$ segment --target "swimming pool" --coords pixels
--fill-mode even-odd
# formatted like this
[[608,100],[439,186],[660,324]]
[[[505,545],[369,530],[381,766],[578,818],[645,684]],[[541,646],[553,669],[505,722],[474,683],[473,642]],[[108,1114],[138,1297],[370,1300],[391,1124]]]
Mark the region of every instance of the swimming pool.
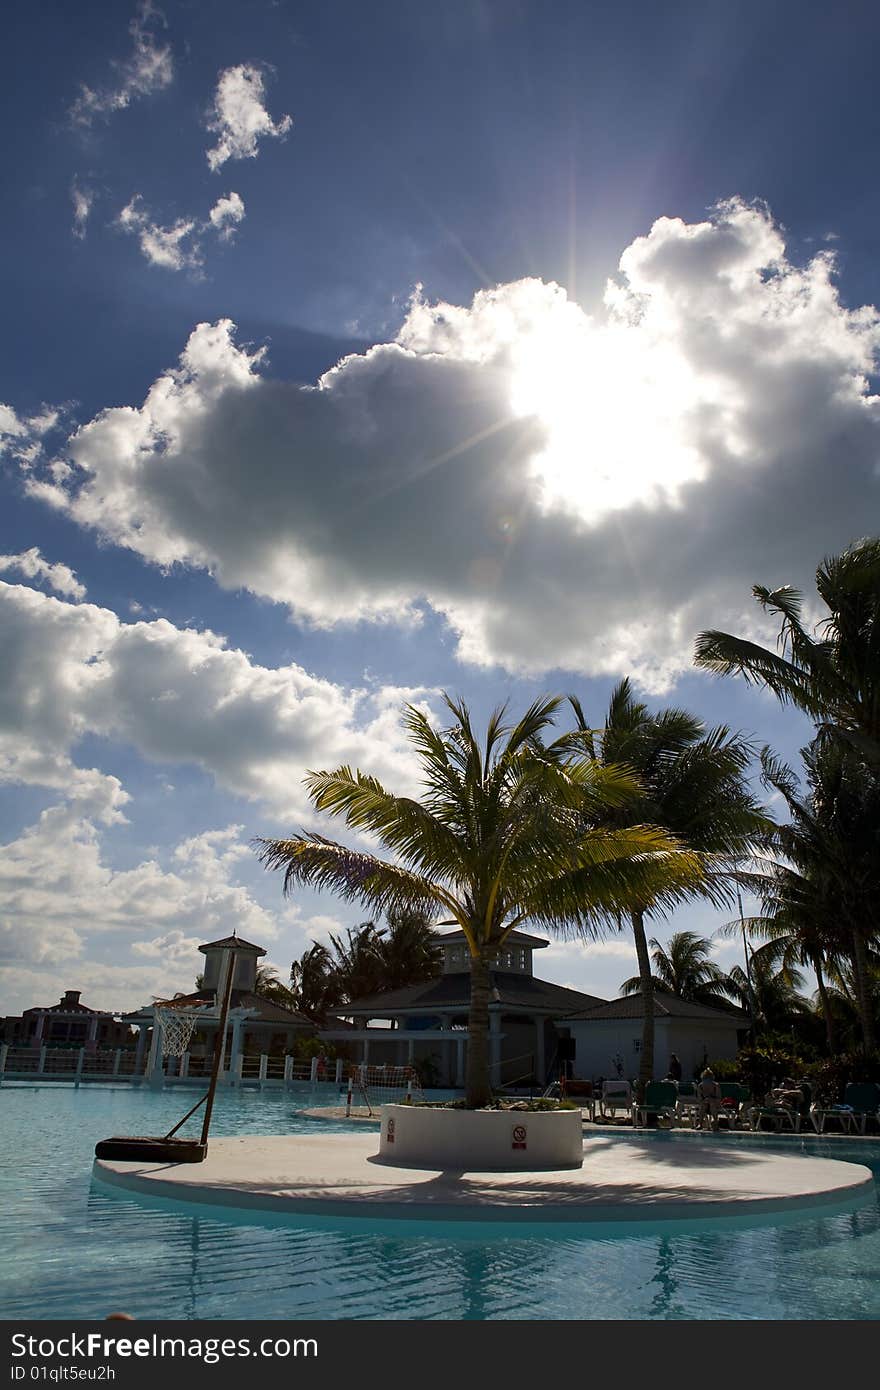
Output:
[[[198,1093],[125,1088],[9,1085],[0,1088],[0,1130],[5,1158],[0,1175],[0,1308],[4,1317],[89,1319],[120,1308],[142,1318],[581,1319],[626,1318],[649,1319],[874,1319],[880,1316],[880,1202],[876,1196],[853,1211],[743,1229],[707,1228],[696,1233],[645,1227],[610,1236],[574,1227],[527,1235],[511,1228],[475,1231],[381,1223],[236,1224],[109,1195],[90,1181],[94,1142],[115,1132],[162,1133],[185,1111]],[[293,1119],[298,1098],[279,1092],[236,1091],[219,1093],[213,1129],[216,1134],[310,1132],[328,1122]],[[811,1138],[781,1141],[733,1139],[858,1161],[880,1176],[880,1144]],[[701,1143],[701,1136],[657,1135],[658,1143]]]

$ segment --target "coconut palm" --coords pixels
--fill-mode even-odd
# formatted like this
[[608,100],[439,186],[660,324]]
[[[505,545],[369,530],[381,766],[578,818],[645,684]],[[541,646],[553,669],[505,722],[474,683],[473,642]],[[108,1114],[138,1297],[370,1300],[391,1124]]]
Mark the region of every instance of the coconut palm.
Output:
[[440,913],[458,923],[468,944],[471,962],[467,1099],[471,1108],[485,1104],[490,1096],[488,1042],[490,971],[508,935],[527,922],[569,935],[594,933],[608,916],[644,901],[669,902],[702,879],[703,867],[697,856],[682,850],[667,832],[646,824],[609,825],[611,813],[633,802],[640,792],[632,777],[612,766],[602,766],[580,750],[565,754],[544,742],[561,700],[538,699],[513,726],[506,724],[504,708],[492,714],[484,740],[477,740],[466,704],[443,697],[454,719],[447,729],[437,730],[422,711],[407,705],[404,720],[422,770],[422,800],[393,794],[368,774],[345,767],[310,774],[305,782],[316,810],[343,817],[352,831],[369,832],[394,859],[348,846],[313,833],[256,842],[265,867],[284,870],[284,892],[301,883],[334,890],[373,909]]
[[[747,785],[746,775],[753,754],[748,740],[722,726],[709,729],[699,718],[674,707],[653,714],[633,697],[630,681],[623,679],[613,691],[602,731],[591,735],[579,700],[569,697],[580,732],[589,751],[605,765],[623,765],[632,769],[642,785],[642,797],[614,811],[613,822],[619,825],[630,819],[663,827],[688,849],[710,857],[714,867],[691,890],[718,904],[731,901],[731,864],[748,851],[753,837],[765,831],[769,824]],[[654,1062],[654,990],[645,919],[665,910],[666,903],[647,894],[630,906],[629,915],[635,942],[643,1004],[643,1027],[639,1079],[640,1090],[652,1079]]]
[[771,1031],[787,1031],[796,1016],[812,1013],[810,1004],[803,994],[804,976],[798,968],[786,960],[785,944],[780,941],[769,941],[751,953],[749,976],[736,964],[728,974],[728,990],[743,1009],[754,1011],[755,1021]]
[[813,633],[804,626],[802,594],[788,586],[772,590],[756,584],[752,591],[764,611],[781,618],[779,650],[775,652],[753,642],[719,631],[703,631],[696,641],[695,664],[719,674],[741,674],[748,682],[769,688],[783,703],[793,705],[813,718],[822,734],[845,739],[869,764],[880,764],[880,538],[859,541],[838,556],[826,558],[816,571],[818,593],[829,613]]
[[[689,931],[681,931],[671,935],[665,948],[655,937],[650,942],[653,970],[651,978],[652,990],[671,994],[688,1001],[710,1006],[726,1002],[727,976],[710,958],[711,940]],[[642,992],[641,975],[628,978],[620,987],[620,995],[630,995]]]
[[323,1020],[328,1011],[340,1004],[343,998],[342,986],[330,952],[323,943],[314,943],[299,960],[292,961],[290,976],[290,988],[298,1010],[314,1020]]

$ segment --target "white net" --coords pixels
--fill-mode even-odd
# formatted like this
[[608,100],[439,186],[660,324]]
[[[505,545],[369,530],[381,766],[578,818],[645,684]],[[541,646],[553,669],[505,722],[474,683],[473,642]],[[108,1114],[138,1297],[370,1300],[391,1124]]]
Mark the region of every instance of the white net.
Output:
[[376,1111],[384,1104],[399,1103],[405,1100],[425,1100],[419,1078],[415,1068],[408,1066],[368,1066],[360,1065],[353,1073],[353,1099],[359,1099],[370,1114]]
[[177,1007],[155,1003],[154,1008],[154,1019],[161,1032],[160,1046],[163,1057],[181,1057],[188,1049],[194,1032],[199,1023],[213,1012],[208,1008],[197,1009]]

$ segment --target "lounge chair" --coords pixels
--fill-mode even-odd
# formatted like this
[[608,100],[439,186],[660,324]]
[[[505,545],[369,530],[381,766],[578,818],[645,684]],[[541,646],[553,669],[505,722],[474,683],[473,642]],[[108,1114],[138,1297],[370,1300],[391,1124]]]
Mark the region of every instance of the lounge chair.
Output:
[[749,1127],[748,1109],[751,1097],[748,1087],[738,1083],[721,1083],[721,1104],[718,1111],[717,1122],[726,1121],[727,1125],[730,1130],[742,1127]]
[[673,1081],[649,1081],[646,1087],[644,1101],[633,1108],[633,1123],[639,1125],[648,1125],[648,1115],[657,1115],[658,1123],[661,1118],[668,1121],[670,1125],[674,1124],[676,1116],[676,1107],[678,1099],[678,1088]]
[[768,1120],[773,1130],[778,1131],[788,1128],[793,1132],[800,1132],[801,1117],[800,1112],[792,1106],[770,1103],[751,1106],[748,1111],[750,1127],[753,1132],[759,1131],[762,1127],[762,1120]]
[[599,1111],[602,1118],[608,1118],[609,1112],[614,1119],[618,1110],[623,1110],[632,1118],[633,1105],[632,1088],[629,1081],[623,1080],[603,1081],[601,1097],[599,1099]]
[[866,1131],[866,1124],[869,1119],[877,1120],[880,1103],[880,1088],[875,1082],[854,1082],[847,1085],[845,1089],[843,1103],[850,1108],[853,1124],[863,1136]]
[[680,1124],[695,1127],[699,1108],[695,1085],[693,1082],[681,1082],[678,1086],[678,1094],[676,1108],[676,1118]]

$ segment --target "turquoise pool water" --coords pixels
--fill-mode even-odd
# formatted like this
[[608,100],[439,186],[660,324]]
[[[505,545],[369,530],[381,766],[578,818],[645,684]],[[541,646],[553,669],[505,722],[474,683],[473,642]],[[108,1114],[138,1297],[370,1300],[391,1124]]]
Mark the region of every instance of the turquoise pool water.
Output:
[[[0,1174],[0,1316],[11,1317],[89,1319],[120,1308],[142,1318],[401,1319],[751,1319],[874,1319],[880,1317],[880,1201],[876,1195],[854,1211],[747,1229],[660,1230],[646,1227],[611,1237],[572,1227],[526,1236],[514,1229],[409,1228],[406,1223],[269,1225],[232,1223],[107,1195],[90,1181],[94,1141],[117,1132],[162,1133],[182,1114],[198,1093],[89,1086],[0,1087],[0,1131],[4,1160]],[[243,1091],[220,1094],[215,1112],[216,1134],[297,1132],[325,1122],[293,1119],[297,1099],[274,1092]],[[773,1146],[867,1163],[880,1178],[880,1145],[806,1138]],[[700,1136],[658,1135],[657,1143],[701,1143]]]

